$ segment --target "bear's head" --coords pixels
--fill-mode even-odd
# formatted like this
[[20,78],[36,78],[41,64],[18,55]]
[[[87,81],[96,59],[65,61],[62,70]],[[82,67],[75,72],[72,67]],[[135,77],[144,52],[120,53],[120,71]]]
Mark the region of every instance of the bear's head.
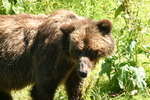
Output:
[[86,78],[89,73],[93,68],[98,60],[103,57],[110,55],[113,52],[114,48],[114,41],[111,35],[112,23],[108,20],[103,20],[96,22],[89,19],[81,19],[83,20],[78,20],[71,22],[72,23],[62,25],[60,29],[68,38],[65,38],[69,40],[68,49],[69,55],[73,62],[76,63],[77,67],[77,70],[79,77],[84,78]]

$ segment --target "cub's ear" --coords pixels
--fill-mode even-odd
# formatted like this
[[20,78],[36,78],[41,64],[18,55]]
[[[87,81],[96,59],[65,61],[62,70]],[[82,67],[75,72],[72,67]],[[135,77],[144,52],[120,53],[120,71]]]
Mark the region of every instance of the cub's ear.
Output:
[[100,33],[101,31],[103,35],[108,34],[110,34],[112,27],[112,22],[109,20],[105,20],[107,19],[99,21],[98,20],[97,25],[98,26]]
[[65,34],[69,34],[75,30],[76,29],[72,26],[74,25],[68,24],[63,24],[60,28],[61,31]]

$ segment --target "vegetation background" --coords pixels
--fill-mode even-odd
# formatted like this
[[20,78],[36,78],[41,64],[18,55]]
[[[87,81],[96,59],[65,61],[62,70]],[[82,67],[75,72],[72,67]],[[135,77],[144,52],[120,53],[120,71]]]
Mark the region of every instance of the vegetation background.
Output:
[[[113,23],[113,28],[112,33],[116,43],[116,50],[114,54],[108,58],[102,59],[97,63],[96,68],[92,72],[90,76],[86,80],[85,78],[83,97],[86,100],[150,100],[150,0],[0,0],[0,14],[5,14],[10,15],[14,14],[29,13],[39,15],[44,14],[48,15],[53,11],[57,9],[69,9],[77,13],[78,15],[90,18],[95,20],[106,19],[110,19]],[[32,86],[28,86],[28,87],[22,90],[18,91],[12,91],[13,96],[15,100],[31,100],[29,92]],[[66,100],[67,98],[65,91],[63,86],[59,86],[55,95],[55,100]]]

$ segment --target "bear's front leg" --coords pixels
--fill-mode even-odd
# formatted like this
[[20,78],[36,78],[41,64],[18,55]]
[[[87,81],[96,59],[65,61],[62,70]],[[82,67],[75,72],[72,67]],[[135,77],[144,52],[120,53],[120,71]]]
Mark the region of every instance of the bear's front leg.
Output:
[[31,94],[32,100],[53,100],[54,98],[54,94],[57,87],[55,86],[57,85],[52,85],[54,86],[50,85],[52,86],[45,85],[45,87],[43,83],[42,85],[34,85],[31,91]]
[[80,98],[83,96],[82,95],[82,87],[83,79],[81,79],[78,75],[76,70],[73,70],[72,73],[71,73],[66,81],[65,85],[68,96],[68,99],[71,100],[84,100]]
[[2,91],[0,91],[0,100],[13,100],[11,95],[10,92]]
[[[54,95],[57,88],[60,82],[62,77],[61,78],[62,74],[60,72],[60,75],[58,75],[56,74],[58,73],[53,70],[47,67],[41,67],[41,69],[37,71],[36,81],[34,86],[31,92],[31,97],[32,95],[33,100],[52,100],[54,99]],[[51,70],[54,72],[49,71]]]

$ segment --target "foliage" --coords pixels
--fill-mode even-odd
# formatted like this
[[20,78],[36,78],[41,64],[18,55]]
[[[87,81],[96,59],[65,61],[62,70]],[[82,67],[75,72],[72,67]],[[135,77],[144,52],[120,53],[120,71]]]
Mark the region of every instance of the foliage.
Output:
[[[53,11],[57,9],[68,9],[72,10],[78,14],[87,17],[91,18],[95,20],[104,19],[109,19],[113,21],[114,26],[112,32],[115,39],[116,45],[116,49],[115,53],[111,56],[105,59],[104,62],[98,63],[96,69],[92,71],[91,75],[86,80],[84,84],[84,89],[83,97],[87,100],[111,100],[113,99],[110,97],[117,97],[112,100],[114,100],[123,100],[132,99],[137,100],[141,98],[145,100],[149,100],[146,98],[150,98],[150,43],[150,33],[149,35],[150,29],[150,18],[149,5],[147,4],[150,0],[92,0],[0,0],[0,14],[5,14],[9,15],[14,14],[28,13],[37,14],[48,14]],[[13,91],[12,93],[15,100],[30,100],[29,94],[30,88],[30,87],[19,92]],[[66,100],[66,94],[63,87],[59,87],[55,96],[55,100]],[[100,69],[101,63],[102,63],[101,71]],[[133,96],[137,93],[138,95]],[[137,90],[134,94],[133,92]],[[99,75],[97,74],[99,71]]]
[[116,9],[115,14],[115,18],[116,20],[118,16],[121,15],[125,22],[125,26],[120,29],[120,33],[119,36],[116,41],[117,46],[117,50],[115,54],[113,56],[106,58],[104,63],[102,65],[102,69],[100,73],[100,75],[104,73],[106,73],[110,80],[115,84],[117,83],[119,85],[120,89],[122,89],[127,92],[130,92],[134,90],[135,89],[143,89],[147,86],[146,79],[146,73],[144,69],[144,68],[139,65],[137,60],[138,58],[138,54],[144,54],[148,56],[149,58],[149,48],[150,46],[146,45],[141,45],[140,35],[142,32],[142,21],[140,17],[139,16],[139,11],[141,3],[141,1],[135,0],[137,1],[131,0],[120,0],[120,4],[118,8]]

